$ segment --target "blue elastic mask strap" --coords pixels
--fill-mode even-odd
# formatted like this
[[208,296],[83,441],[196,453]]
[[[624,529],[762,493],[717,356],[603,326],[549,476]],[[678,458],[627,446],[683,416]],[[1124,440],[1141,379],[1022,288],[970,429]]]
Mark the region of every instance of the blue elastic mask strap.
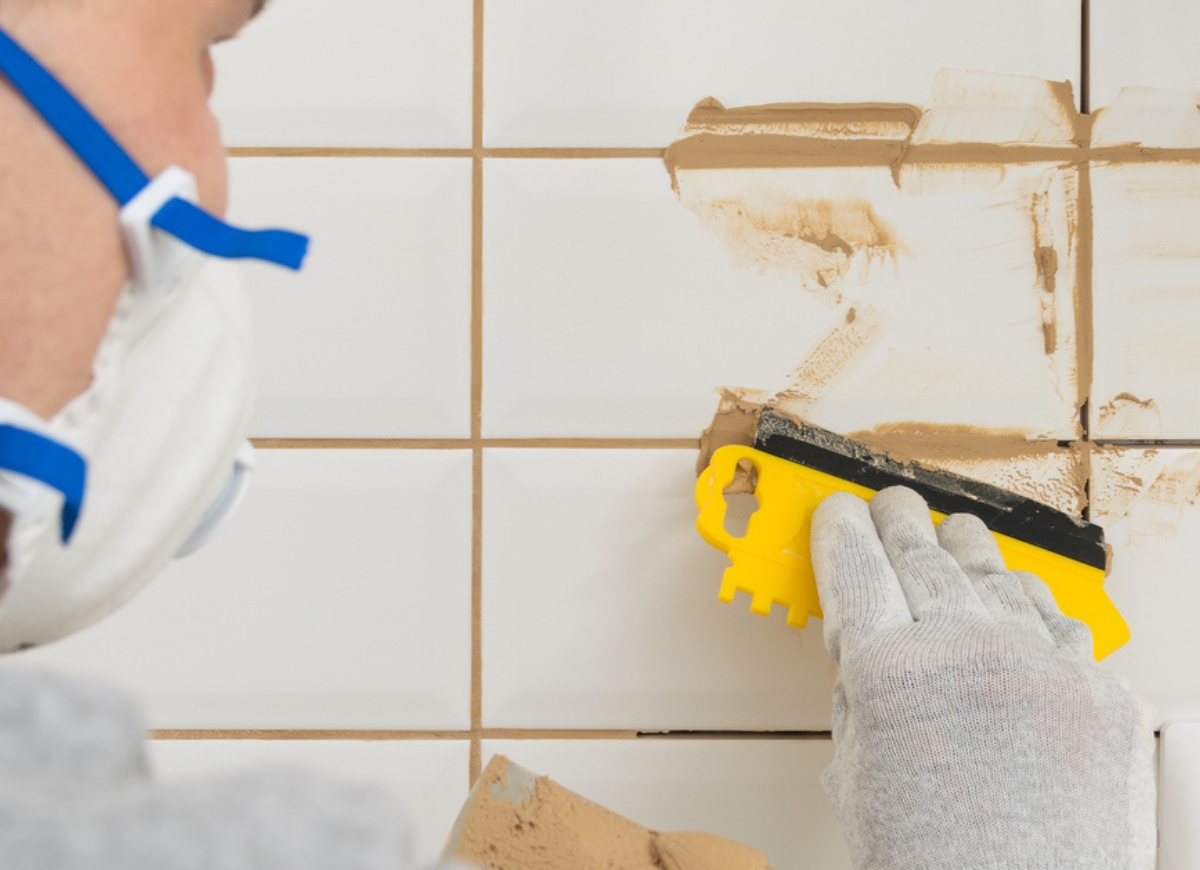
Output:
[[[45,69],[0,28],[0,70],[35,109],[87,166],[123,207],[146,187],[150,179],[95,118]],[[167,202],[153,217],[151,224],[204,253],[225,258],[250,258],[263,260],[299,270],[307,251],[308,237],[285,230],[250,231],[230,226],[192,203],[177,197]]]
[[72,536],[81,508],[86,482],[86,462],[81,455],[57,441],[24,429],[9,425],[0,425],[0,470],[11,471],[39,481],[61,493],[64,497],[61,518],[61,537],[65,544]]

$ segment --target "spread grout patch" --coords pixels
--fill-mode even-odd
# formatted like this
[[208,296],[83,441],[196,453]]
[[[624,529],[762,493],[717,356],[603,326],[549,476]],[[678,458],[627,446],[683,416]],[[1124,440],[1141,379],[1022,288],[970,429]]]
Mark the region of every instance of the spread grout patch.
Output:
[[[713,97],[698,103],[665,158],[675,196],[738,267],[793,279],[796,287],[830,309],[828,327],[778,380],[725,391],[710,440],[736,435],[734,396],[753,395],[749,407],[767,405],[891,452],[985,480],[1078,515],[1085,506],[1086,459],[1077,450],[1035,444],[1082,438],[1081,410],[1091,400],[1093,437],[1180,437],[1200,430],[1200,406],[1191,401],[1189,427],[1173,428],[1187,371],[1170,361],[1200,356],[1182,337],[1200,327],[1200,246],[1186,233],[1200,213],[1200,112],[1194,95],[1131,88],[1094,116],[1078,114],[1069,83],[971,71],[941,70],[925,107],[885,103],[781,104],[727,109]],[[1162,313],[1147,327],[1132,309],[1114,319],[1105,307],[1096,315],[1098,388],[1093,392],[1093,292],[1110,297],[1114,281],[1137,300],[1157,300]],[[1136,332],[1121,354],[1108,355],[1114,331]],[[988,456],[946,456],[949,444],[970,445]],[[1177,327],[1167,315],[1169,305],[1180,305],[1184,315]],[[1093,234],[1098,253],[1093,289]],[[1130,267],[1148,277],[1129,279]]]

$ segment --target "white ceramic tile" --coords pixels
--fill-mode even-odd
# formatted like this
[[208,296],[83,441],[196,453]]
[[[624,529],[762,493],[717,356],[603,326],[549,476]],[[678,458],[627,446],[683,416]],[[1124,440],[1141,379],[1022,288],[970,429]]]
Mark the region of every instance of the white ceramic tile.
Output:
[[746,595],[727,605],[716,600],[726,558],[703,542],[695,530],[695,452],[680,450],[496,450],[485,452],[483,544],[483,717],[488,727],[668,729],[828,730],[833,667],[824,649],[819,619],[800,631],[785,625],[785,612],[778,608],[767,618],[751,615]]
[[1159,750],[1159,785],[1158,806],[1159,828],[1159,870],[1187,870],[1200,865],[1200,830],[1195,823],[1200,814],[1200,721],[1179,721],[1166,724],[1162,729]]
[[1128,677],[1139,696],[1153,704],[1157,710],[1156,723],[1183,718],[1200,718],[1200,634],[1196,632],[1195,615],[1200,608],[1200,579],[1197,575],[1197,557],[1200,552],[1200,507],[1195,504],[1200,491],[1200,451],[1179,449],[1144,450],[1128,448],[1099,451],[1092,456],[1092,491],[1095,520],[1106,528],[1106,537],[1114,550],[1112,571],[1105,588],[1130,625],[1132,640],[1105,660],[1105,666]]
[[1132,4],[1126,0],[1090,0],[1090,103],[1093,108],[1111,105],[1122,87],[1151,87],[1190,91],[1200,90],[1200,58],[1194,49],[1200,38],[1200,8],[1186,0],[1149,0]]
[[765,852],[775,870],[848,870],[851,866],[840,828],[828,799],[818,783],[818,775],[833,757],[832,742],[825,740],[688,740],[644,739],[617,741],[483,741],[484,762],[497,753],[639,823],[661,831],[705,831],[736,840]]
[[342,450],[259,450],[260,470],[240,512],[207,548],[171,567],[119,613],[80,634],[28,654],[29,659],[106,678],[132,689],[145,703],[152,728],[388,728],[455,729],[469,726],[471,535],[471,457],[468,451]]
[[217,72],[213,104],[229,146],[457,147],[469,147],[471,140],[472,62],[472,3],[468,0],[411,0],[401,3],[372,0],[343,0],[334,5],[318,0],[293,0],[274,4],[237,39],[219,46],[214,53]]
[[939,67],[967,68],[1079,82],[1080,5],[1072,0],[1026,0],[987,7],[948,0],[903,5],[857,0],[828,4],[798,4],[784,0],[616,0],[595,4],[564,3],[559,0],[499,0],[485,4],[485,142],[493,146],[661,146],[669,142],[695,102],[712,95],[728,105],[805,101],[922,102]]
[[368,784],[385,790],[403,812],[410,826],[415,859],[423,864],[434,861],[440,853],[454,821],[468,793],[469,743],[465,741],[233,740],[162,740],[150,742],[150,759],[157,776],[166,781],[210,777],[267,767],[302,767],[348,781]]
[[466,437],[470,432],[471,162],[455,159],[323,158],[235,158],[232,168],[233,217],[247,226],[290,226],[312,235],[311,253],[303,271],[298,274],[262,264],[246,264],[245,272],[254,308],[262,378],[251,433],[262,437]]
[[1094,433],[1096,438],[1200,438],[1200,397],[1194,375],[1200,366],[1200,346],[1195,339],[1200,329],[1200,242],[1194,228],[1200,224],[1200,165],[1193,163],[1098,163],[1091,168],[1094,221],[1094,279],[1095,365],[1093,393]]
[[[855,258],[852,284],[830,308],[784,268],[746,262],[676,197],[658,160],[490,160],[485,168],[484,434],[491,436],[603,436],[696,437],[715,411],[714,388],[725,384],[772,391],[794,387],[824,363],[816,349],[830,336],[858,317],[853,329],[872,330],[854,363],[819,378],[825,393],[805,416],[816,424],[847,433],[898,420],[1020,429],[1035,437],[1070,438],[1077,431],[1076,392],[1072,366],[1074,333],[1069,293],[1053,294],[1059,344],[1047,355],[1043,309],[1028,195],[1034,190],[1066,190],[1060,170],[1036,164],[930,178],[932,170],[915,170],[910,194],[899,192],[888,168],[807,168],[778,176],[728,179],[727,197],[765,185],[783,199],[857,196],[894,226],[904,225],[909,252],[896,268]],[[1073,285],[1067,230],[1056,225],[1060,287]],[[962,191],[940,189],[959,180]]]

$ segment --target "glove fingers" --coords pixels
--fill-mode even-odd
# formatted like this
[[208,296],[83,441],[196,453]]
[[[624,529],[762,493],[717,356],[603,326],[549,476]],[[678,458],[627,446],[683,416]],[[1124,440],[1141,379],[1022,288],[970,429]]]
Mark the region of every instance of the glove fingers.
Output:
[[1055,644],[1061,648],[1070,649],[1089,659],[1093,658],[1094,648],[1090,628],[1084,623],[1066,616],[1062,613],[1051,591],[1044,581],[1032,574],[1017,571],[1016,576],[1020,578],[1024,592],[1038,611]]
[[848,493],[837,493],[825,499],[815,511],[812,522],[812,559],[823,611],[826,646],[834,661],[840,661],[842,647],[856,644],[863,635],[882,624],[910,623],[912,618],[899,583],[881,543],[866,502]]
[[882,545],[898,578],[913,617],[919,620],[937,612],[986,616],[987,611],[966,575],[955,560],[940,546],[927,505],[919,495],[906,487],[891,487],[880,492],[871,500],[870,508]]
[[1008,571],[995,538],[980,519],[970,514],[956,514],[945,518],[937,529],[938,542],[958,563],[972,583],[984,606],[999,620],[1020,625],[1036,633],[1049,643],[1053,640],[1039,611],[1024,591],[1020,577]]

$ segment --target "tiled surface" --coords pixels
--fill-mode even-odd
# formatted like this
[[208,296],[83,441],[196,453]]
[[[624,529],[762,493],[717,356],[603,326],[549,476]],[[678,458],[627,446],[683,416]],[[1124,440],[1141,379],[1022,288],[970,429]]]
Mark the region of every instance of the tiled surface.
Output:
[[1138,695],[1156,707],[1156,723],[1182,718],[1200,718],[1200,683],[1195,666],[1200,659],[1200,637],[1195,628],[1195,615],[1200,609],[1200,583],[1197,576],[1197,556],[1200,552],[1200,451],[1177,448],[1153,450],[1126,448],[1101,451],[1093,456],[1092,488],[1095,520],[1105,527],[1107,539],[1114,549],[1113,566],[1105,587],[1129,623],[1133,639],[1106,660],[1105,666],[1128,677]]
[[483,745],[484,763],[494,754],[504,754],[519,765],[549,776],[568,788],[646,826],[663,831],[707,831],[750,845],[765,853],[775,870],[849,870],[851,865],[832,807],[818,783],[819,774],[832,758],[832,743],[826,740],[658,740],[616,741],[527,740],[486,740]]
[[470,434],[471,169],[469,160],[362,158],[243,158],[232,161],[232,218],[248,226],[291,226],[313,236],[309,259],[300,274],[261,264],[246,264],[244,272],[253,304],[261,377],[251,434],[260,437],[464,437]]
[[492,437],[562,436],[693,437],[712,419],[717,384],[760,384],[795,365],[797,346],[819,329],[804,325],[825,311],[784,279],[766,277],[735,268],[675,200],[661,160],[488,161],[485,165],[484,435]]
[[942,67],[961,67],[1079,82],[1080,4],[1072,0],[1028,0],[987,7],[947,0],[906,5],[857,0],[826,4],[798,4],[784,0],[658,0],[616,0],[595,4],[564,3],[559,0],[501,0],[485,3],[485,143],[490,146],[663,146],[670,141],[692,105],[711,94],[729,106],[794,101],[924,101],[933,75]]
[[342,0],[333,6],[320,0],[293,0],[275,5],[237,39],[218,47],[214,54],[218,72],[213,104],[228,146],[467,147],[471,146],[472,3],[468,0],[409,0],[405,3]]
[[151,762],[157,776],[165,781],[200,778],[255,769],[299,766],[348,781],[368,784],[386,790],[410,825],[415,859],[423,864],[437,859],[467,794],[468,741],[234,740],[156,740],[150,744]]
[[1130,86],[1163,88],[1188,91],[1200,90],[1200,56],[1192,49],[1200,38],[1200,7],[1185,0],[1151,0],[1132,4],[1126,0],[1090,0],[1091,106],[1096,107],[1111,105],[1121,88]]
[[1096,438],[1189,439],[1200,437],[1200,400],[1195,375],[1200,368],[1200,252],[1200,167],[1194,163],[1099,163],[1092,168],[1095,238],[1094,245],[1095,367],[1093,406],[1098,411],[1094,431]]
[[146,703],[151,728],[364,728],[463,729],[469,727],[471,458],[466,451],[259,451],[260,470],[236,519],[206,549],[172,566],[124,609],[86,632],[26,655],[30,659],[111,679],[135,691]]
[[[1080,82],[1080,3],[1028,0],[987,8],[945,0],[908,7],[868,0],[804,7],[782,0],[577,4],[535,0],[485,0],[484,57],[472,57],[472,7],[466,0],[274,4],[241,40],[219,49],[216,109],[231,145],[264,150],[233,161],[233,219],[249,224],[295,226],[315,235],[310,270],[302,276],[249,267],[264,374],[254,435],[273,438],[464,438],[480,410],[484,437],[694,438],[712,416],[718,384],[771,388],[847,311],[826,308],[787,277],[740,268],[677,199],[659,159],[571,160],[482,156],[482,200],[470,190],[472,162],[461,155],[366,157],[329,148],[469,148],[472,138],[472,64],[483,62],[485,146],[665,147],[696,102],[711,93],[731,106],[790,100],[924,102],[939,67],[966,67]],[[714,599],[724,560],[692,531],[692,451],[664,449],[492,449],[474,441],[469,449],[270,450],[243,513],[207,552],[171,570],[120,614],[86,634],[25,657],[121,681],[146,700],[153,727],[186,729],[296,729],[293,740],[164,741],[154,748],[159,767],[171,777],[287,760],[386,784],[411,811],[424,858],[436,853],[467,788],[469,747],[500,752],[644,823],[665,829],[708,829],[765,849],[777,869],[849,867],[840,832],[816,778],[833,753],[829,741],[784,739],[492,740],[488,728],[826,730],[832,672],[815,622],[803,633]],[[1098,409],[1121,392],[1157,400],[1166,433],[1200,439],[1187,393],[1192,347],[1191,253],[1151,263],[1139,215],[1167,213],[1170,244],[1190,245],[1191,191],[1156,201],[1133,181],[1157,170],[1148,166],[1110,180],[1096,172],[1097,266]],[[840,408],[897,420],[881,403],[899,399],[914,419],[1060,430],[1062,408],[1041,403],[1055,373],[988,341],[1016,331],[1028,345],[1035,294],[1013,309],[975,275],[964,276],[962,297],[889,302],[928,330],[907,352],[928,355],[938,377],[881,384],[869,366],[839,385]],[[1192,557],[1200,541],[1197,507],[1141,506],[1123,520],[1103,486],[1125,465],[1096,456],[1093,507],[1117,547],[1109,591],[1130,620],[1135,640],[1109,661],[1167,716],[1198,715]],[[1200,90],[1194,44],[1200,16],[1184,3],[1092,0],[1092,105],[1109,104],[1123,83]],[[483,451],[481,607],[471,616],[472,451]],[[319,740],[302,729],[470,730],[468,740]],[[481,407],[470,406],[471,317],[483,338]],[[482,678],[471,681],[471,619],[482,621]],[[1144,471],[1148,480],[1190,451],[1165,450]],[[472,209],[483,210],[482,259],[470,247]],[[1147,429],[1109,428],[1094,412],[1092,433],[1131,438]],[[929,237],[944,231],[953,210],[930,209]],[[471,310],[471,267],[483,273],[483,304]],[[985,274],[1029,283],[1026,266]],[[846,416],[824,422],[847,430],[872,420]],[[988,219],[1012,223],[998,201]]]
[[715,597],[727,559],[701,541],[694,528],[694,451],[617,449],[613,450],[486,450],[484,478],[483,648],[484,662],[483,723],[488,727],[558,728],[828,730],[833,667],[825,651],[818,619],[801,632],[786,626],[782,608],[765,618],[751,614],[745,596],[726,606]]
[[[484,435],[498,437],[557,436],[696,437],[715,411],[714,386],[739,385],[781,390],[815,345],[854,316],[855,295],[832,309],[803,290],[797,276],[743,267],[677,202],[662,164],[655,159],[590,160],[489,160],[485,166]],[[899,195],[886,168],[864,172],[855,191],[888,220],[911,229],[903,272],[858,288],[867,307],[877,307],[887,333],[856,367],[843,370],[808,419],[838,431],[856,431],[899,419],[1017,429],[1040,437],[1073,438],[1077,424],[1073,373],[1055,369],[1045,351],[1027,204],[1019,192],[1042,183],[1042,167],[1005,167],[1010,184],[975,181],[949,195]],[[831,195],[851,173],[817,169],[779,180],[802,185],[812,196]],[[1062,348],[1074,339],[1069,305],[1056,326]],[[1061,283],[1070,284],[1065,242]],[[911,183],[914,190],[938,186],[928,178]]]

